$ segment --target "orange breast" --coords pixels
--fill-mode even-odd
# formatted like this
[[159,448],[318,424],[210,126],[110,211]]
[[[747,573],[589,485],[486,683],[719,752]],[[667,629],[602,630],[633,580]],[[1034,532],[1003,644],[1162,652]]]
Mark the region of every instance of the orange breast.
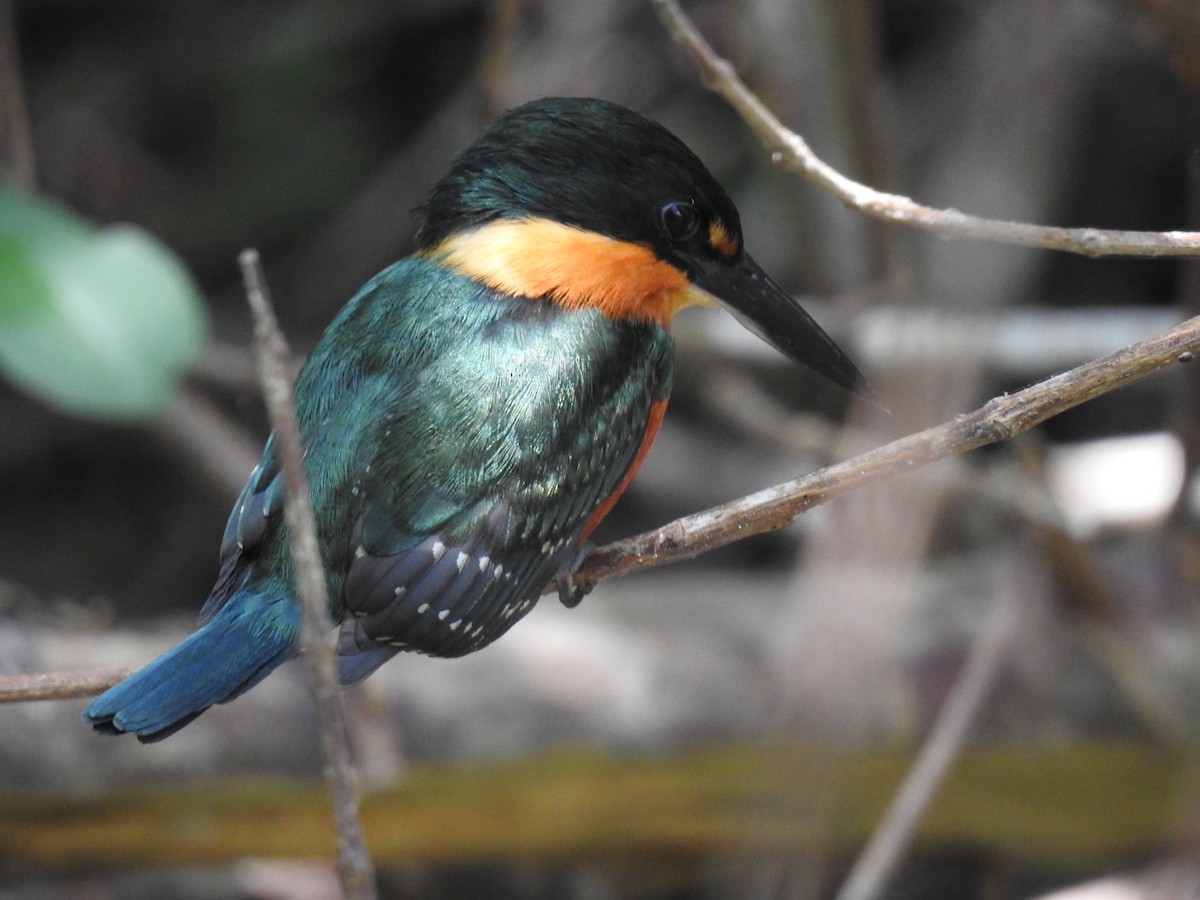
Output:
[[642,441],[630,466],[615,489],[592,513],[584,527],[579,540],[581,544],[611,510],[628,487],[640,466],[656,435],[667,407],[668,399],[664,398],[652,403]]

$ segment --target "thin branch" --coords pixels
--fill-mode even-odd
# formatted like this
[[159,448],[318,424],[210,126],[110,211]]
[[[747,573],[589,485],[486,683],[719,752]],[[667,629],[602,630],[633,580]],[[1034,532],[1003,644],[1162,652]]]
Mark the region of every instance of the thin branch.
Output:
[[367,851],[359,815],[358,791],[347,738],[333,651],[327,639],[332,629],[325,578],[303,463],[303,447],[293,407],[293,385],[287,369],[288,348],[273,314],[257,251],[249,249],[239,256],[248,302],[252,312],[260,378],[283,472],[285,493],[285,511],[295,571],[295,588],[301,609],[301,646],[316,704],[326,766],[325,776],[332,799],[338,838],[338,868],[345,897],[369,899],[377,897],[373,865]]
[[8,703],[77,698],[98,694],[118,683],[130,674],[130,668],[116,667],[28,675],[0,676],[0,703]]
[[[645,568],[686,560],[741,539],[785,527],[810,508],[854,489],[1013,437],[1058,414],[1178,362],[1191,362],[1200,349],[1200,317],[1194,317],[1160,334],[1009,395],[993,399],[975,411],[797,479],[679,519],[654,530],[598,548],[585,558],[573,578],[582,585]],[[43,676],[13,676],[12,683]],[[552,582],[545,592],[558,590]],[[318,635],[329,634],[330,624]]]
[[850,490],[925,466],[938,460],[1011,438],[1058,414],[1177,362],[1190,362],[1200,349],[1200,317],[1194,317],[1163,333],[1009,395],[998,397],[971,413],[901,439],[803,477],[675,521],[650,532],[607,545],[587,555],[574,577],[578,583],[589,583],[642,568],[688,559],[743,538],[785,527],[805,511]]
[[961,750],[990,687],[994,684],[1015,630],[1018,608],[1015,563],[1009,567],[1010,574],[993,603],[972,646],[966,663],[949,696],[941,709],[917,758],[878,824],[837,895],[837,900],[871,900],[882,895],[889,879],[913,838],[928,806]]
[[1200,255],[1200,233],[1181,231],[1155,232],[1054,227],[983,218],[952,210],[925,206],[903,195],[882,192],[848,178],[818,158],[801,136],[785,128],[754,93],[740,80],[732,64],[718,56],[675,0],[652,0],[656,10],[668,29],[690,55],[708,84],[738,112],[772,154],[773,161],[789,171],[795,171],[849,207],[879,219],[934,231],[941,236],[993,241],[1062,251],[1093,257],[1112,255],[1159,257]]

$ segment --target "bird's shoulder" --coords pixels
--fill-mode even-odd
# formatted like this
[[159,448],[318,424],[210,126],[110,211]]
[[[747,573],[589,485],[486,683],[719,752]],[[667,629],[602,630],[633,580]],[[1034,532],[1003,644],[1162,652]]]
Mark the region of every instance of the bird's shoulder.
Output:
[[[613,321],[594,311],[566,311],[548,299],[508,297],[418,257],[400,261],[369,281],[333,321],[302,368],[296,390],[297,412],[306,448],[306,466],[320,536],[336,589],[355,557],[393,558],[426,544],[456,545],[479,540],[499,559],[566,542],[621,479],[637,451],[651,404],[669,391],[673,345],[669,334],[656,323]],[[288,567],[281,534],[282,486],[273,438],[268,440],[261,460],[231,514],[222,549],[223,571],[214,598],[224,593],[265,554],[268,568]]]

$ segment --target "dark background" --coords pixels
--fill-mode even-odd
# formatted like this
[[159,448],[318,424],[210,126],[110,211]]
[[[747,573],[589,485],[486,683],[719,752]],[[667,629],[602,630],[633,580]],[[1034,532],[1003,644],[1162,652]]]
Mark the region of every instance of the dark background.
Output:
[[[138,664],[182,634],[210,587],[226,513],[265,433],[235,258],[248,245],[262,251],[283,328],[301,355],[363,280],[410,249],[418,206],[449,160],[495,112],[539,95],[588,94],[619,101],[666,123],[698,152],[738,202],[750,250],[859,359],[891,414],[861,406],[786,363],[714,311],[688,312],[678,323],[680,358],[671,413],[644,471],[597,538],[623,536],[752,491],[973,408],[989,398],[1150,334],[1198,309],[1194,263],[1099,259],[940,238],[868,221],[777,168],[732,111],[703,87],[647,4],[634,2],[116,2],[42,0],[3,5],[15,34],[40,191],[98,223],[137,222],[181,255],[207,296],[211,339],[174,405],[155,423],[124,426],[66,416],[0,382],[0,672]],[[1198,383],[1191,369],[1166,373],[1066,414],[1022,440],[844,499],[788,528],[674,568],[602,584],[575,614],[548,602],[494,649],[462,663],[397,659],[368,691],[363,755],[378,781],[399,776],[403,761],[509,758],[567,742],[660,753],[727,739],[774,736],[916,745],[956,676],[987,607],[1019,571],[1024,617],[1000,683],[981,715],[977,738],[1037,742],[1104,737],[1169,744],[1194,734],[1197,674],[1195,502],[1180,501],[1147,520],[1076,531],[1045,478],[1055,447],[1122,434],[1174,434],[1188,473],[1196,468]],[[696,21],[784,122],[804,135],[822,158],[872,185],[980,215],[1073,226],[1163,230],[1196,227],[1200,10],[1193,2],[751,0],[688,6]],[[64,789],[232,770],[317,772],[298,675],[288,671],[233,706],[211,712],[161,749],[97,741],[76,720],[79,703],[0,711],[0,780]],[[825,896],[846,859],[827,860],[811,880],[766,877],[752,857],[698,861],[659,881],[575,863],[447,867],[393,886],[397,896],[728,897]],[[970,842],[915,856],[896,896],[1023,896],[1099,869],[1029,872]],[[16,865],[0,871],[0,896],[153,895],[186,882],[71,880]],[[1088,637],[1099,622],[1134,654],[1134,677]],[[253,894],[224,871],[195,874],[202,892]],[[1131,866],[1160,857],[1145,845],[1129,849]]]

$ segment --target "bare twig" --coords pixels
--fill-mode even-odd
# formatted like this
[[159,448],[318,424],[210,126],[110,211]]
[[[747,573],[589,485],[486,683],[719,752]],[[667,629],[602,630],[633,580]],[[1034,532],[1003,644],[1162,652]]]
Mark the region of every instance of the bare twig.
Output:
[[358,811],[358,791],[347,738],[333,652],[328,640],[332,627],[324,573],[303,464],[303,447],[295,416],[292,383],[287,370],[288,348],[273,314],[257,251],[247,249],[239,256],[248,300],[255,322],[255,336],[261,381],[284,477],[286,518],[295,570],[295,588],[302,612],[301,645],[316,703],[326,764],[326,779],[331,794],[339,843],[338,868],[344,894],[351,898],[376,898],[373,864],[367,852]]
[[837,900],[869,900],[881,896],[894,869],[915,834],[926,809],[962,747],[987,692],[994,682],[1015,629],[1018,607],[1016,577],[1013,573],[1002,586],[973,644],[962,672],[941,709],[917,758],[878,824],[837,895]]
[[116,667],[28,675],[0,676],[0,703],[7,703],[77,698],[95,695],[118,683],[131,673],[127,667]]
[[746,537],[784,527],[808,509],[861,486],[921,467],[944,458],[1011,438],[1064,411],[1179,361],[1190,361],[1200,349],[1200,317],[1194,317],[1161,334],[1058,375],[1013,394],[995,398],[973,412],[805,476],[667,524],[659,529],[601,547],[587,556],[575,576],[576,582],[585,583],[651,566],[688,559]]
[[[1011,394],[996,398],[976,410],[811,474],[674,521],[655,530],[601,547],[588,555],[575,575],[576,582],[587,583],[645,568],[688,559],[749,536],[785,527],[808,509],[860,487],[1015,436],[1064,411],[1173,364],[1189,361],[1200,351],[1200,317],[1192,318],[1165,332]],[[326,635],[333,625],[328,623],[317,635]],[[557,590],[552,583],[545,590]]]
[[1200,233],[1183,231],[1153,232],[1056,227],[981,218],[950,209],[939,209],[923,205],[905,196],[882,192],[848,178],[818,158],[801,136],[787,129],[740,79],[729,61],[720,58],[674,0],[653,0],[654,6],[672,34],[692,57],[708,84],[729,102],[772,153],[772,159],[784,168],[795,171],[851,208],[880,219],[934,231],[942,236],[994,241],[1064,251],[1092,257],[1111,255],[1144,256],[1200,256]]

